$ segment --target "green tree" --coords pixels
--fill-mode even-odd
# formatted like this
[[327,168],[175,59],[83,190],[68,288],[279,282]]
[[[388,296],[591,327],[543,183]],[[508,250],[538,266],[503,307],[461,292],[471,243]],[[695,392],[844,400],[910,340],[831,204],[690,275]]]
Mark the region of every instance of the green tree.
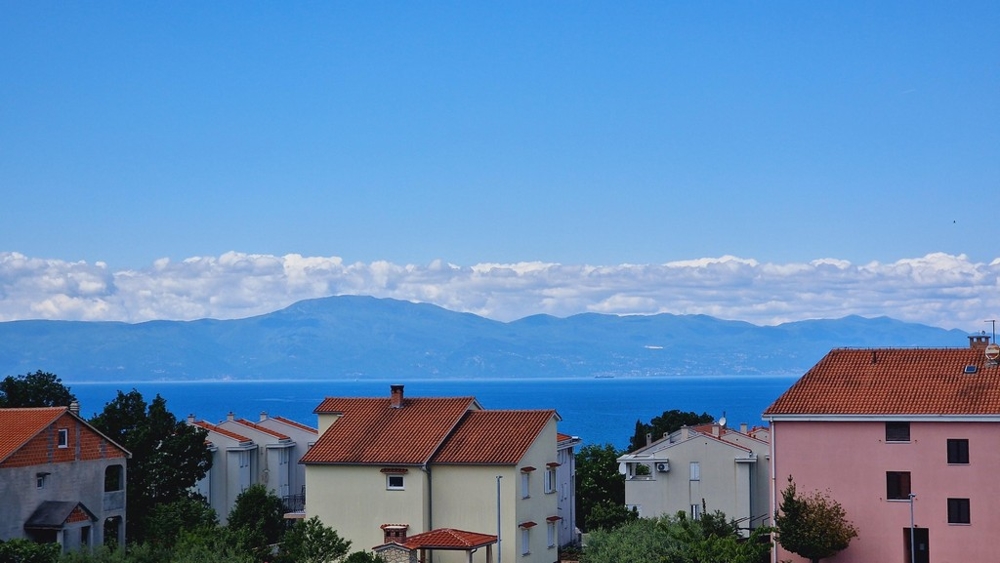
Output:
[[243,548],[261,561],[271,551],[269,546],[279,542],[285,529],[284,508],[281,499],[261,484],[253,484],[238,495],[227,519],[227,525],[230,530],[240,535]]
[[682,511],[675,515],[656,518],[639,518],[613,529],[604,529],[591,532],[581,560],[585,563],[618,563],[624,561],[632,563],[765,563],[769,558],[770,548],[766,538],[769,528],[760,528],[754,531],[748,539],[741,538],[735,525],[728,521],[723,513],[717,511],[706,518],[691,521]]
[[318,517],[314,516],[309,519],[297,522],[286,532],[282,541],[280,554],[276,561],[280,563],[331,563],[339,561],[347,556],[351,545],[350,541],[340,537],[335,530],[324,525]]
[[661,438],[665,434],[669,434],[679,429],[683,426],[694,426],[713,422],[714,418],[705,412],[699,415],[694,412],[683,412],[676,409],[663,412],[660,416],[653,417],[648,424],[637,419],[633,437],[630,439],[629,451],[634,451],[646,446],[646,435],[650,434],[654,440]]
[[779,544],[785,549],[808,559],[813,563],[817,563],[822,559],[832,556],[847,548],[853,538],[857,536],[857,530],[847,518],[846,513],[840,504],[825,494],[816,491],[808,495],[799,495],[790,474],[787,487],[782,491],[782,499],[779,512],[775,516]]
[[621,453],[611,444],[597,445],[592,444],[583,447],[576,456],[577,480],[576,498],[578,521],[583,523],[585,529],[589,530],[588,520],[606,526],[609,522],[608,515],[612,507],[619,506],[625,514],[625,477],[619,473],[617,458]]
[[38,370],[31,374],[5,377],[0,383],[0,408],[25,407],[39,407],[68,406],[76,399],[67,386],[63,385],[60,378],[53,374]]
[[40,544],[26,539],[17,538],[6,541],[0,540],[0,561],[7,563],[56,563],[60,555],[60,549],[58,544]]
[[215,532],[219,525],[216,513],[202,498],[185,497],[173,501],[159,504],[154,507],[147,519],[146,529],[148,542],[161,549],[172,549],[185,532]]
[[104,410],[90,421],[100,431],[132,453],[127,472],[127,505],[130,511],[125,530],[129,543],[146,542],[150,515],[156,506],[188,497],[190,489],[205,476],[211,465],[211,453],[206,444],[207,431],[178,421],[166,408],[166,401],[158,394],[148,406],[139,391],[134,389],[127,394],[119,391],[115,399],[105,405]]

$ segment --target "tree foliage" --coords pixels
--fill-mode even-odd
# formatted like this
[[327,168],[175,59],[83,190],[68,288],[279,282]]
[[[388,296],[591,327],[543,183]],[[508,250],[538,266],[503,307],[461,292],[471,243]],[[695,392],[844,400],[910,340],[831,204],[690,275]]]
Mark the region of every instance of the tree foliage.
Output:
[[625,513],[625,477],[619,472],[617,459],[620,453],[612,444],[596,445],[592,444],[583,447],[576,456],[577,481],[576,498],[578,521],[582,523],[585,529],[591,530],[587,521],[608,523],[609,506],[621,508]]
[[758,528],[746,539],[740,537],[737,528],[723,513],[717,511],[697,520],[690,520],[683,512],[658,518],[640,518],[610,530],[598,530],[591,533],[582,559],[584,563],[615,563],[626,561],[633,563],[764,563],[769,559],[770,545],[766,540],[769,528]]
[[694,426],[713,422],[714,418],[705,412],[699,415],[694,412],[683,412],[676,409],[663,412],[660,416],[653,417],[648,424],[637,419],[634,433],[629,446],[629,451],[634,451],[646,446],[646,435],[651,434],[654,440],[661,438],[665,434],[669,434],[679,429],[683,426]]
[[62,384],[61,379],[54,374],[49,373],[39,370],[31,374],[5,377],[0,383],[0,408],[68,406],[77,398],[70,392],[70,388]]
[[228,517],[227,523],[230,530],[237,534],[244,550],[255,555],[261,561],[270,551],[269,546],[280,541],[285,530],[284,509],[281,499],[271,492],[262,484],[257,483],[250,486],[238,495]]
[[7,563],[56,563],[60,555],[60,548],[58,544],[51,543],[47,544],[40,544],[27,539],[17,538],[6,541],[0,540],[0,561]]
[[834,555],[847,548],[853,538],[857,536],[857,530],[847,518],[846,513],[840,504],[825,494],[816,491],[808,495],[798,495],[792,476],[788,476],[788,486],[782,492],[780,511],[775,517],[775,523],[778,533],[778,541],[783,548],[808,559],[813,563]]
[[351,545],[351,541],[341,538],[333,529],[326,526],[314,515],[313,517],[296,523],[286,533],[282,542],[280,556],[276,559],[276,563],[331,563],[340,561],[346,557]]
[[211,466],[211,453],[206,445],[207,431],[179,421],[167,409],[165,400],[158,394],[148,406],[140,393],[134,389],[127,394],[119,391],[116,398],[105,406],[103,411],[89,421],[100,431],[131,452],[127,474],[127,504],[129,511],[126,527],[126,534],[130,543],[138,543],[147,540],[148,520],[155,507],[187,497],[191,488],[204,477]]
[[214,510],[201,498],[186,497],[169,502],[156,505],[148,516],[146,528],[148,542],[161,549],[172,549],[185,533],[197,533],[215,530],[219,525],[217,516]]

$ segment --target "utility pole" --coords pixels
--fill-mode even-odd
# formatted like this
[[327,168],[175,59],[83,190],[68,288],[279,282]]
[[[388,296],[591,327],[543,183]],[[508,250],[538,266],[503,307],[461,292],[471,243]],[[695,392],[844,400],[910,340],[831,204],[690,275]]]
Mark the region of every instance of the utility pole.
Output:
[[501,483],[502,475],[496,475],[497,497],[497,563],[502,563],[501,534],[502,529],[501,506]]

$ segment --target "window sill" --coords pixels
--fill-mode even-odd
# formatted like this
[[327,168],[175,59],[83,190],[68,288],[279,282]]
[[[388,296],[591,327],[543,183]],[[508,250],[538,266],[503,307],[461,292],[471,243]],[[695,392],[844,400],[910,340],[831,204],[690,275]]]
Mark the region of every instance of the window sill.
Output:
[[971,522],[969,523],[957,523],[949,522],[948,525],[951,526],[971,526]]
[[895,441],[885,440],[884,443],[887,444],[910,444],[913,442],[909,440],[905,441]]
[[904,503],[909,504],[910,500],[907,498],[889,498],[885,499],[886,502],[897,503]]

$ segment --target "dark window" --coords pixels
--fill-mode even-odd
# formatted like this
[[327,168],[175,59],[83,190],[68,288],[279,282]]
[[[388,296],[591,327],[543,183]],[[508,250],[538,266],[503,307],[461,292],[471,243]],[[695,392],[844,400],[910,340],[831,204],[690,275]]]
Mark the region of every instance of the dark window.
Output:
[[947,439],[947,448],[948,464],[969,464],[969,443],[968,439]]
[[886,442],[910,442],[910,422],[886,422],[885,426]]
[[104,492],[111,492],[123,490],[124,480],[122,477],[123,473],[123,466],[119,465],[111,465],[106,468],[105,475]]
[[971,522],[970,513],[970,500],[967,498],[948,498],[948,523],[953,524],[968,524]]
[[887,483],[887,489],[886,498],[892,500],[908,500],[911,491],[910,476],[910,472],[895,472],[891,471],[886,473]]

